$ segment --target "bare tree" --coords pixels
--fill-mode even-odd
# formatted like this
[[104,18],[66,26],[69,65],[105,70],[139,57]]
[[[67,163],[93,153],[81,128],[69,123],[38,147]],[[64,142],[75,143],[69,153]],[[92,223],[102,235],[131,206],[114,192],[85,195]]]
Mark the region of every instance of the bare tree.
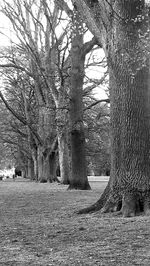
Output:
[[[20,52],[23,52],[26,56],[26,60],[28,57],[28,62],[27,66],[28,70],[27,72],[25,67],[21,66],[20,68],[17,61],[13,62],[12,67],[17,68],[25,72],[31,76],[34,82],[33,88],[38,108],[37,133],[38,138],[37,147],[37,155],[35,158],[35,151],[33,154],[38,174],[38,180],[47,180],[51,181],[56,178],[55,173],[50,172],[50,163],[54,164],[54,157],[52,160],[50,155],[52,151],[51,148],[52,147],[56,149],[55,145],[56,139],[55,112],[55,105],[49,89],[47,81],[43,74],[43,69],[45,62],[43,59],[45,59],[45,49],[46,41],[44,44],[46,31],[45,31],[44,27],[40,21],[41,18],[42,20],[43,12],[42,4],[41,0],[36,3],[29,1],[25,2],[15,1],[14,6],[9,4],[8,2],[4,1],[4,6],[2,10],[4,13],[10,20],[14,29],[19,40],[19,44],[16,45],[20,48]],[[57,160],[57,152],[53,151],[55,154],[55,163]]]
[[[85,56],[93,47],[97,43],[95,38],[84,44],[83,39],[84,29],[82,25],[82,21],[79,21],[79,25],[74,24],[76,20],[72,21],[73,27],[72,32],[69,28],[74,15],[72,9],[70,9],[66,2],[62,1],[50,2],[45,0],[33,1],[15,1],[12,6],[4,0],[3,12],[10,20],[19,41],[12,54],[12,58],[8,60],[6,64],[0,64],[4,68],[13,68],[27,75],[32,81],[32,88],[35,98],[37,114],[36,121],[36,132],[33,133],[32,123],[28,109],[28,103],[26,100],[26,91],[22,87],[22,94],[25,111],[25,121],[28,134],[28,142],[33,144],[31,147],[31,152],[34,163],[34,170],[36,178],[43,182],[45,179],[51,181],[55,179],[58,153],[59,151],[59,160],[62,183],[67,184],[72,182],[71,188],[75,183],[79,182],[79,187],[81,188],[80,184],[81,172],[84,172],[83,177],[83,183],[87,183],[86,168],[84,146],[84,140],[83,113],[83,103],[82,105],[84,73]],[[70,172],[69,135],[69,115],[70,110],[71,133],[77,125],[79,120],[81,121],[82,137],[78,139],[78,145],[72,142],[72,178]],[[70,37],[77,33],[80,49],[80,59],[77,50],[76,54],[70,51]],[[78,78],[75,77],[74,72],[70,70],[72,64],[72,70],[78,62],[81,67],[81,73],[79,73],[80,84],[77,84]],[[18,60],[16,56],[15,52],[24,54],[24,62]],[[81,160],[80,164],[82,169],[78,169],[78,175],[76,175],[76,170],[80,165],[73,159],[73,155]],[[69,103],[69,99],[76,97],[75,105]],[[75,35],[72,39],[72,47],[76,44]],[[82,156],[79,156],[77,148],[83,150]],[[74,107],[78,112],[73,113]],[[83,32],[80,31],[80,25],[83,30]],[[96,86],[96,82],[91,88]],[[73,140],[77,141],[76,136]],[[77,61],[77,54],[79,61]]]

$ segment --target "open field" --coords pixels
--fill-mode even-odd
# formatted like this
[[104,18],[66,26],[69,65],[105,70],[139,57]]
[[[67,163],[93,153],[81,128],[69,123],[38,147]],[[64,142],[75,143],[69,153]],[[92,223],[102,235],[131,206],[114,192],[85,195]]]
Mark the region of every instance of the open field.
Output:
[[75,211],[90,204],[96,202],[107,183],[108,182],[90,182],[93,190],[89,191],[67,191],[66,186],[55,184],[40,184],[19,179],[15,182],[7,180],[0,182],[0,265],[15,266],[20,266],[37,265],[46,266],[50,265],[54,266],[59,265],[69,266],[74,265],[78,266],[95,265],[101,266],[144,265],[150,265],[150,218],[143,216],[132,218],[126,218],[116,217],[112,214],[108,214],[102,215],[99,213],[84,215],[77,215]]

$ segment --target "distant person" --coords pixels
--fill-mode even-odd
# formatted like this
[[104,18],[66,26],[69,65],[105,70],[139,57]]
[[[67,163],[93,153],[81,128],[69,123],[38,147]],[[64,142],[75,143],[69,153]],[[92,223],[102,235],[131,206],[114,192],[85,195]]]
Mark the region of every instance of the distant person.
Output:
[[22,172],[17,166],[15,169],[15,178],[20,177],[22,176]]
[[110,170],[107,169],[106,172],[106,176],[110,176]]

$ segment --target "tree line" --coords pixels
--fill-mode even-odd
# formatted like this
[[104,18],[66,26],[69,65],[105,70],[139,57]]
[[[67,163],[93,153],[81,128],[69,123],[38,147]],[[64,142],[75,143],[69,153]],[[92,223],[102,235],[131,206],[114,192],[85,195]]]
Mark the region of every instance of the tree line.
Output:
[[[149,215],[150,205],[150,183],[149,174],[150,170],[149,151],[150,151],[149,142],[150,129],[149,124],[149,54],[149,33],[150,5],[149,1],[143,0],[125,0],[121,1],[117,0],[75,0],[71,1],[73,5],[71,9],[66,1],[54,1],[58,9],[65,12],[71,20],[68,26],[71,30],[69,32],[66,25],[66,33],[71,32],[71,37],[66,38],[62,43],[63,34],[58,36],[51,26],[55,20],[53,28],[57,29],[56,11],[50,19],[49,9],[46,1],[42,1],[43,6],[39,9],[44,11],[48,35],[45,44],[45,51],[39,60],[37,49],[43,27],[37,23],[41,14],[37,12],[36,20],[31,27],[29,16],[34,20],[35,16],[31,16],[31,7],[25,4],[23,13],[20,9],[18,14],[11,10],[11,5],[8,13],[7,4],[4,8],[5,12],[9,17],[12,13],[19,20],[26,15],[25,23],[18,25],[18,21],[14,23],[14,27],[22,32],[17,35],[23,43],[27,44],[26,48],[28,61],[32,70],[31,76],[34,72],[34,92],[38,99],[40,108],[38,121],[43,121],[43,113],[46,114],[46,104],[52,108],[54,103],[57,108],[57,123],[52,123],[53,115],[49,121],[49,129],[56,125],[52,132],[57,132],[58,136],[56,143],[54,135],[51,139],[52,140],[51,147],[58,142],[59,147],[61,143],[62,131],[61,123],[67,114],[66,109],[62,105],[65,101],[64,91],[69,93],[69,104],[68,121],[70,124],[70,152],[71,164],[70,187],[89,189],[85,168],[85,132],[83,120],[83,103],[82,99],[83,87],[84,65],[86,53],[96,44],[104,51],[107,62],[109,77],[110,105],[110,140],[111,146],[110,151],[111,173],[109,182],[100,198],[96,203],[80,212],[81,213],[99,210],[102,212],[117,211],[125,216],[133,216],[142,211]],[[92,40],[87,43],[82,42],[85,23],[94,36]],[[42,136],[42,129],[40,125],[38,130],[40,138],[36,137],[36,141],[39,141],[41,149],[38,149],[39,162],[43,160],[43,154],[40,158],[41,151],[43,147],[41,140],[45,139],[44,133]],[[49,89],[45,96],[46,89],[43,91],[42,87],[49,88],[52,95],[51,102],[47,102]],[[66,43],[70,44],[70,54],[68,57],[61,54],[65,51],[68,55],[65,44]],[[26,120],[27,126],[34,137],[37,133],[35,134],[34,130]],[[47,154],[51,155],[51,148],[45,154],[44,162],[46,162]],[[68,70],[70,75],[69,79],[63,79]],[[31,72],[26,67],[23,73]],[[23,28],[25,24],[27,34],[25,34]],[[34,26],[36,30],[30,33]],[[69,88],[66,91],[62,88]],[[80,171],[80,178],[77,177]],[[81,161],[78,160],[82,157]]]
[[[16,41],[10,45],[1,49],[1,62],[0,67],[4,85],[0,95],[2,101],[1,106],[2,117],[1,122],[1,140],[7,147],[7,156],[13,154],[17,163],[27,177],[40,182],[48,182],[59,181],[57,178],[58,171],[60,175],[62,183],[69,185],[69,188],[84,189],[90,189],[87,177],[87,173],[105,171],[110,168],[109,139],[109,98],[97,101],[92,94],[92,89],[106,82],[107,70],[102,77],[91,80],[86,74],[87,69],[93,65],[105,65],[106,69],[106,63],[104,59],[100,59],[96,62],[91,59],[94,49],[97,48],[97,42],[94,37],[87,41],[83,40],[88,30],[81,18],[81,16],[73,6],[69,7],[65,2],[48,1],[42,0],[36,1],[12,1],[12,3],[3,0],[1,11],[9,20],[13,31],[17,37]],[[96,170],[96,161],[99,169]],[[97,155],[100,154],[101,158]]]

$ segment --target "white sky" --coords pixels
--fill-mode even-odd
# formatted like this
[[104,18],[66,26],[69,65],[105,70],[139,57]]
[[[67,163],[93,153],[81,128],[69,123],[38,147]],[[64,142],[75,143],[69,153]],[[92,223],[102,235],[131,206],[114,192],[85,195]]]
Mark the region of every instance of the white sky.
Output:
[[[8,38],[8,36],[7,38],[8,35],[9,37],[10,36],[10,32],[9,27],[10,27],[9,22],[4,15],[0,13],[0,22],[1,20],[0,25],[0,33],[1,31],[0,38],[0,46],[5,46],[10,44],[10,42]],[[4,35],[2,33],[6,34],[6,36]]]

